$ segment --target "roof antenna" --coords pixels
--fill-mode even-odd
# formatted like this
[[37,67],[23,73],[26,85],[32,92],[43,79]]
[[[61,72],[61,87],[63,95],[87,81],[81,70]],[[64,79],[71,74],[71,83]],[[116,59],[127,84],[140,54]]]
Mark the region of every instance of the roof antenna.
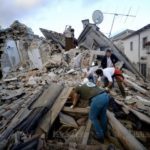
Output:
[[134,15],[129,15],[131,9],[130,7],[128,14],[124,14],[116,13],[102,13],[105,14],[113,15],[113,18],[110,31],[109,34],[108,38],[109,37],[110,39],[112,31],[115,20],[116,16],[120,16],[133,17],[137,17]]
[[130,7],[126,18],[124,22],[125,24],[130,13],[132,7]]

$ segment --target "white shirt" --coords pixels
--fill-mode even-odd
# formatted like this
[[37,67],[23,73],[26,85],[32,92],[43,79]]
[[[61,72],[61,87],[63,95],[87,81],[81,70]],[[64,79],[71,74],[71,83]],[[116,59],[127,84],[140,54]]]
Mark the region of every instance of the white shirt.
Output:
[[112,61],[110,57],[107,57],[107,67],[113,67],[113,65]]
[[107,78],[109,82],[112,82],[113,81],[112,76],[114,75],[115,69],[114,67],[111,67],[103,69],[103,76]]

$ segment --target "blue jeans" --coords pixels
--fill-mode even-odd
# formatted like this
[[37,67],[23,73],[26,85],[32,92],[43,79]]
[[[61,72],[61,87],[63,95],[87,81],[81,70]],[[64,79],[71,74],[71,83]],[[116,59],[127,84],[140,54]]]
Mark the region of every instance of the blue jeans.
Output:
[[[92,102],[91,104],[89,116],[90,120],[91,120],[96,132],[96,134],[98,137],[99,138],[104,138],[104,135],[106,130],[107,122],[107,118],[106,113],[109,103],[110,96],[105,92],[106,93],[103,93],[99,95],[95,96],[97,97],[92,98]],[[99,116],[100,118],[100,123],[99,120]]]

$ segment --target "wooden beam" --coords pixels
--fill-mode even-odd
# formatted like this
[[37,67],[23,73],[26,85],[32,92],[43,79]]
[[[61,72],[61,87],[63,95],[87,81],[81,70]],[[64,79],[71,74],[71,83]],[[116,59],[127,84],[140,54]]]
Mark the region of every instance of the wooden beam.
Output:
[[141,87],[135,83],[127,79],[124,80],[128,83],[126,84],[128,84],[135,89],[140,92],[144,94],[148,94],[148,91]]
[[52,107],[53,104],[63,89],[63,86],[58,84],[51,83],[49,86],[40,97],[31,107],[32,109],[34,108],[43,107],[47,107],[49,110],[51,106]]
[[[107,148],[107,146],[103,144],[95,145],[86,145],[79,144],[75,145],[75,148],[75,149],[84,150],[106,150]],[[73,144],[72,143],[68,144],[57,143],[55,144],[50,143],[46,146],[50,149],[52,149],[59,150],[63,148],[64,150],[68,150],[70,148],[70,149],[73,148],[74,148],[74,147],[70,147],[73,146]]]
[[65,106],[62,111],[66,113],[73,113],[78,114],[87,115],[89,111],[89,108],[81,108],[77,107],[73,108],[67,107]]
[[142,121],[147,123],[150,124],[150,117],[146,116],[146,115],[135,110],[124,104],[124,103],[117,100],[115,100],[116,103],[124,107],[121,109],[128,111],[129,112],[130,111],[131,112]]
[[114,114],[109,111],[107,111],[108,120],[111,126],[113,131],[116,136],[121,142],[124,145],[125,149],[132,150],[134,149],[139,150],[146,150],[146,148],[131,134],[119,121],[115,118]]
[[44,131],[44,133],[48,133],[49,130],[53,124],[59,113],[63,107],[71,93],[73,89],[72,87],[66,87],[68,88],[64,88],[63,90],[56,100],[54,104],[50,110],[48,112],[43,118],[41,121],[37,130],[37,133],[42,134]]
[[83,137],[82,143],[83,145],[87,145],[87,144],[89,137],[90,132],[92,125],[91,121],[89,120],[88,120],[87,124]]
[[100,51],[94,50],[90,50],[90,54],[91,53],[95,55],[105,56],[105,51]]

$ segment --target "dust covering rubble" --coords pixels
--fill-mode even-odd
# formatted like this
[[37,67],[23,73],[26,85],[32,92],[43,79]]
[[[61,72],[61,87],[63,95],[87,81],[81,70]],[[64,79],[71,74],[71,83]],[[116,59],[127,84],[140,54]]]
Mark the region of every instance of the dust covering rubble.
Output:
[[32,30],[25,25],[17,21],[16,21],[8,28],[0,31],[0,48],[1,72],[3,77],[0,83],[0,149],[20,149],[62,149],[66,150],[71,149],[87,149],[91,150],[102,149],[106,150],[109,144],[113,145],[117,149],[150,149],[150,131],[149,127],[150,123],[150,87],[148,83],[127,69],[124,69],[124,76],[128,84],[128,88],[126,91],[126,98],[123,98],[118,87],[116,84],[111,94],[115,97],[115,110],[112,106],[107,113],[108,121],[108,134],[105,143],[101,144],[93,138],[93,128],[88,117],[89,108],[87,102],[80,100],[78,104],[74,109],[70,108],[72,104],[70,100],[72,89],[83,81],[84,75],[80,68],[74,68],[74,59],[77,52],[82,55],[81,68],[86,68],[91,65],[96,55],[101,55],[95,53],[95,51],[82,48],[78,48],[72,49],[66,52],[64,48],[60,43],[48,38],[47,39],[38,36],[33,33]]

